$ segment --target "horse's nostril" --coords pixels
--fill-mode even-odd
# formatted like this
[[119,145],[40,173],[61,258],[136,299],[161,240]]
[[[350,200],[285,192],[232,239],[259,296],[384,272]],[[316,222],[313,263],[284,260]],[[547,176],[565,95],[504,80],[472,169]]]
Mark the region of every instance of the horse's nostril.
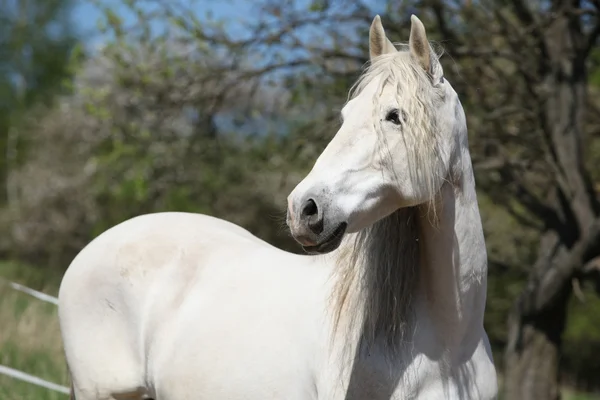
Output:
[[322,233],[324,226],[323,221],[323,217],[321,213],[319,213],[319,209],[316,203],[313,199],[308,199],[305,203],[303,207],[301,216],[304,221],[312,232],[318,235],[318,234]]
[[302,210],[302,216],[304,217],[308,217],[319,214],[318,213],[318,208],[316,202],[312,199],[308,199],[304,205],[303,209]]

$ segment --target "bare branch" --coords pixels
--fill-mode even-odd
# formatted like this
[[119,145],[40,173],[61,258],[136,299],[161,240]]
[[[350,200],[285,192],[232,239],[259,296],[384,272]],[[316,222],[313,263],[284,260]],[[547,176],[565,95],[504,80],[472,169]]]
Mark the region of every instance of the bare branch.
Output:
[[493,58],[502,58],[513,62],[517,62],[521,61],[517,55],[513,52],[506,51],[495,48],[474,48],[470,46],[462,46],[453,50],[452,54],[461,57],[468,57]]
[[572,278],[571,282],[573,290],[573,292],[575,296],[581,303],[585,303],[586,301],[585,296],[581,288],[581,284],[579,279],[575,278]]

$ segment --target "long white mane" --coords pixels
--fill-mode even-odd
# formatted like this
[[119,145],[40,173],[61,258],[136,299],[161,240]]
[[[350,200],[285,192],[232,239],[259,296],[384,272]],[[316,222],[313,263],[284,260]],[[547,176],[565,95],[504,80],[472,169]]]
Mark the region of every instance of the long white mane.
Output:
[[[433,157],[437,157],[440,150],[438,144],[440,132],[432,116],[437,104],[443,100],[444,92],[433,85],[429,76],[412,58],[409,52],[402,51],[383,55],[373,61],[351,89],[349,99],[357,98],[374,79],[381,78],[373,101],[375,105],[372,120],[377,132],[382,132],[378,99],[385,85],[391,85],[396,88],[397,100],[405,119],[403,135],[411,135],[413,146],[409,146],[408,170],[413,182],[427,182],[421,189],[431,201],[427,204],[400,209],[354,235],[349,235],[339,252],[336,285],[333,295],[336,328],[353,329],[357,323],[361,325],[361,344],[370,346],[378,339],[383,339],[391,355],[397,354],[411,324],[413,297],[419,278],[419,228],[418,219],[422,210],[435,212],[435,207],[430,207],[435,200],[434,185]],[[383,140],[377,151],[385,151],[390,162],[384,167],[393,168],[394,151]]]

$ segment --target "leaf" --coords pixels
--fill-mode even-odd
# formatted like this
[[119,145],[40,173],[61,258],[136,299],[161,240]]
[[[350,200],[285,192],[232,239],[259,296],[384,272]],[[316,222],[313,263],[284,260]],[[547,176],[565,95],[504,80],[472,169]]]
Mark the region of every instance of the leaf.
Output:
[[322,12],[326,11],[329,7],[329,1],[325,0],[313,0],[309,7],[309,11],[314,12]]

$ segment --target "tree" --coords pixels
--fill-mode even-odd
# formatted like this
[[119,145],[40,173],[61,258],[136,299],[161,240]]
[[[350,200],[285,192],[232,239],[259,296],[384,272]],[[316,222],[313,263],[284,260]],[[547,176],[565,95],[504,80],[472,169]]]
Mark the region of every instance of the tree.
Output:
[[77,41],[70,15],[74,2],[70,0],[30,0],[26,1],[3,1],[0,6],[0,205],[4,205],[13,192],[6,185],[7,168],[14,167],[20,160],[20,154],[25,145],[26,140],[18,135],[19,125],[25,122],[24,113],[36,104],[49,102],[63,86],[64,80],[71,73],[69,61]]
[[[85,62],[74,79],[73,92],[59,98],[56,105],[36,112],[24,133],[31,138],[31,149],[24,164],[10,172],[9,179],[21,195],[19,215],[11,215],[9,246],[23,261],[63,270],[79,250],[98,234],[124,220],[143,213],[170,210],[196,212],[219,216],[251,229],[254,233],[283,248],[294,241],[278,229],[285,218],[276,204],[284,204],[285,196],[292,188],[287,176],[291,169],[283,161],[279,147],[284,139],[274,135],[262,125],[238,126],[234,120],[251,121],[253,113],[275,115],[286,99],[277,88],[257,87],[265,69],[258,73],[245,64],[238,65],[230,56],[218,57],[219,45],[209,46],[191,29],[182,30],[182,20],[175,14],[165,13],[173,19],[167,30],[157,35],[135,34],[147,30],[154,20],[134,2],[129,2],[138,17],[133,32],[126,32],[118,16],[106,9],[106,18],[115,37],[98,54]],[[245,131],[246,136],[235,133],[239,129]]]

